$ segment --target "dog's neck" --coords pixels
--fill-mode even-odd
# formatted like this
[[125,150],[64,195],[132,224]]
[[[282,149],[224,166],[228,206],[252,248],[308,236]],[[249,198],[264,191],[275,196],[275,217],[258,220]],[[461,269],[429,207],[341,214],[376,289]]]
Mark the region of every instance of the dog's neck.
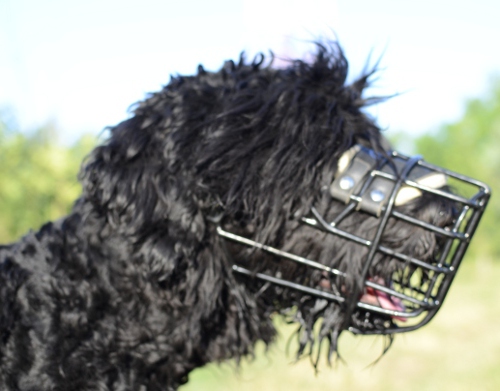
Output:
[[[26,236],[24,240],[16,244],[16,253],[31,251],[38,255],[26,258],[38,265],[19,265],[31,274],[36,283],[23,285],[23,294],[33,299],[43,297],[43,303],[65,303],[57,311],[41,310],[33,304],[19,310],[25,316],[36,319],[37,331],[25,347],[28,352],[33,344],[47,347],[46,351],[35,351],[41,361],[48,354],[52,355],[51,363],[58,362],[60,367],[51,382],[70,384],[85,381],[91,386],[93,379],[112,383],[120,377],[127,377],[126,384],[148,385],[148,389],[175,389],[186,381],[190,371],[209,362],[218,362],[251,354],[256,341],[264,337],[266,344],[272,340],[274,332],[271,322],[260,319],[255,304],[242,285],[235,283],[230,267],[224,264],[225,260],[212,258],[212,254],[221,252],[201,247],[194,253],[178,255],[178,263],[174,255],[176,238],[166,238],[166,242],[141,242],[135,237],[127,238],[107,228],[109,223],[97,213],[89,213],[88,205],[77,204],[73,213],[58,222],[46,224],[38,233]],[[88,363],[102,362],[100,368],[82,368],[78,357],[89,356]],[[53,341],[42,340],[52,334]]]

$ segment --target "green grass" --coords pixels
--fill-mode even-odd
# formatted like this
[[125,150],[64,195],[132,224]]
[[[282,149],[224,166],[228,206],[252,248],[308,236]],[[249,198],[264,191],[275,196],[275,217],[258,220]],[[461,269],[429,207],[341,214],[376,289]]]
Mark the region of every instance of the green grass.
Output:
[[280,337],[267,353],[262,345],[257,346],[256,360],[243,362],[238,369],[234,363],[210,365],[192,372],[189,383],[181,388],[182,391],[205,390],[271,391],[318,390],[403,390],[407,391],[444,390],[500,390],[500,293],[498,287],[500,283],[500,262],[484,261],[468,261],[461,268],[443,307],[430,324],[417,331],[397,336],[391,349],[377,364],[370,365],[378,358],[383,347],[383,341],[381,337],[356,336],[346,333],[341,337],[340,344],[341,352],[346,363],[339,362],[332,368],[323,363],[317,376],[307,359],[294,363],[295,344],[286,354],[287,341],[294,329],[277,319]]

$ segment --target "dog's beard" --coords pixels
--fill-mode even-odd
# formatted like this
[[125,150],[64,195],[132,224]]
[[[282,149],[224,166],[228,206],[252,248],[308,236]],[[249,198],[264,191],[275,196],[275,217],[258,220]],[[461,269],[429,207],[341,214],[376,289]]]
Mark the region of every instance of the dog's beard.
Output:
[[[365,277],[362,273],[368,252],[368,248],[302,224],[297,219],[287,222],[281,244],[274,244],[287,252],[311,259],[341,272],[341,275],[333,275],[249,248],[240,252],[238,259],[248,259],[248,267],[256,273],[263,273],[334,294],[346,298],[344,303],[329,301],[288,289],[246,278],[245,282],[252,290],[268,316],[270,307],[283,314],[289,322],[298,324],[297,336],[299,347],[296,356],[310,355],[315,365],[319,362],[321,346],[327,344],[327,358],[329,362],[338,352],[339,337],[344,330],[351,328],[364,331],[383,331],[390,328],[396,328],[407,319],[396,315],[388,315],[356,307],[349,313],[348,305],[352,300],[395,312],[405,312],[407,302],[366,285],[367,281],[389,288],[410,286],[417,290],[424,290],[430,279],[426,271],[415,266],[387,256],[376,254]],[[396,251],[432,264],[439,254],[441,238],[436,234],[396,219],[390,218],[381,240],[382,245]],[[451,225],[455,217],[453,204],[426,196],[398,209],[402,212],[416,216],[440,227]],[[378,226],[380,219],[360,212],[347,217],[341,222],[341,227],[361,237],[372,238]],[[332,220],[345,207],[337,202],[331,201],[320,209],[320,213]],[[392,343],[392,335],[387,335],[384,353]]]

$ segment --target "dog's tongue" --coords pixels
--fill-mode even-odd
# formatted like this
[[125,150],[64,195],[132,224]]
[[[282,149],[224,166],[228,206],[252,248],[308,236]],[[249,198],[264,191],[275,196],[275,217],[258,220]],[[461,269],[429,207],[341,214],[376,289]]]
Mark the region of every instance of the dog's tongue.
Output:
[[[395,297],[389,296],[387,293],[379,291],[368,286],[359,301],[369,304],[378,306],[384,309],[403,312],[405,311],[405,307],[401,300]],[[407,319],[403,317],[393,316],[392,318],[403,322],[407,320]],[[380,284],[381,282],[377,280],[376,282]]]

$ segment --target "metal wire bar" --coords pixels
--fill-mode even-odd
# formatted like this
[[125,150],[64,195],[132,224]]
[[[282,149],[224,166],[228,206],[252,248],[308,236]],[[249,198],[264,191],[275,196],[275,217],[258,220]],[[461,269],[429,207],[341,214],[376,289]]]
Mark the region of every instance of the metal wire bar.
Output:
[[249,270],[233,264],[233,271],[242,274],[253,277],[285,287],[309,294],[314,296],[332,301],[336,301],[342,303],[346,300],[343,297],[327,292],[312,288],[299,284],[279,278],[270,276],[266,274],[260,273],[254,273]]
[[270,253],[296,262],[314,268],[336,275],[344,277],[346,276],[346,274],[336,269],[331,268],[318,262],[313,261],[306,258],[295,255],[251,240],[238,235],[233,234],[224,230],[220,227],[217,227],[217,231],[220,236],[224,237],[233,241],[257,248]]
[[[321,227],[326,231],[345,239],[352,241],[363,246],[368,247],[372,245],[372,241],[360,237],[348,232],[335,227],[330,226],[321,216],[317,210],[314,207],[310,209],[316,219],[304,218],[301,220],[305,223],[316,228]],[[378,251],[386,255],[393,257],[402,261],[409,262],[418,266],[441,273],[448,273],[450,272],[448,268],[439,267],[406,255],[401,253],[396,252],[384,246],[380,245]],[[317,226],[319,222],[321,226]]]

